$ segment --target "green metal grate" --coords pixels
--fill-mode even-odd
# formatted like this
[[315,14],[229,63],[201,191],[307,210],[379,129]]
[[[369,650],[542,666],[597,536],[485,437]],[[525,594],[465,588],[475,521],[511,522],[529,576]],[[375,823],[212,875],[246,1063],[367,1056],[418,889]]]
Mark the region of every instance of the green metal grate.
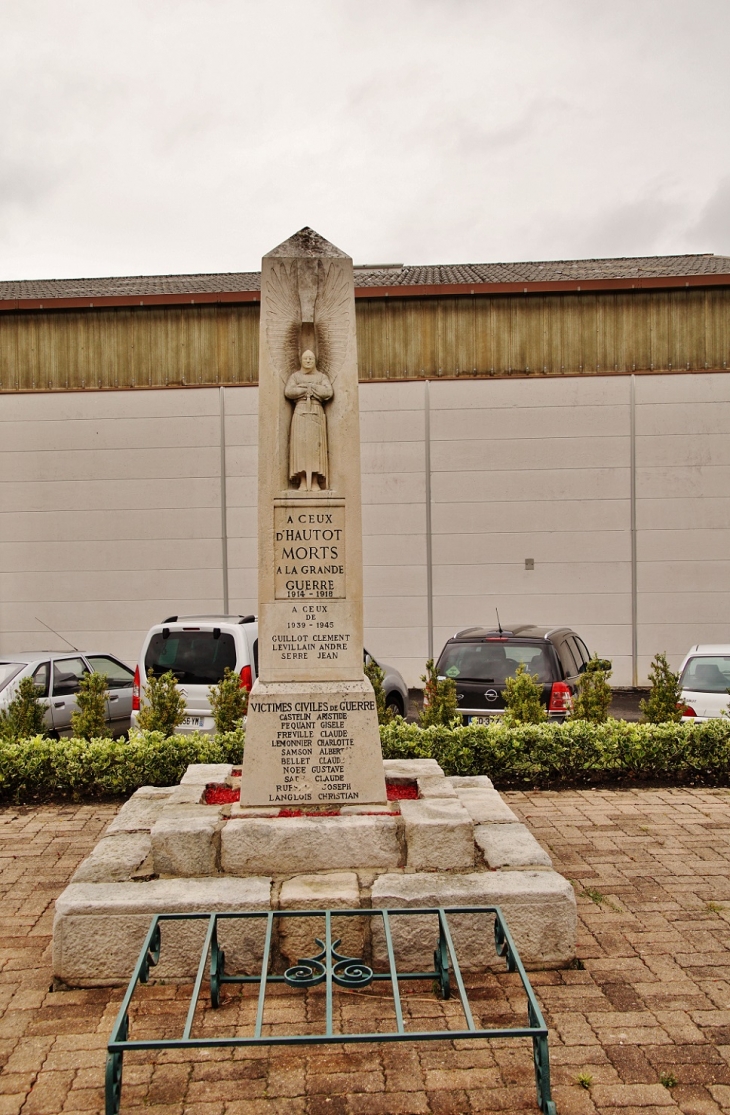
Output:
[[[106,1080],[106,1115],[116,1115],[120,1111],[123,1061],[125,1051],[194,1048],[449,1040],[468,1038],[528,1038],[532,1039],[538,1104],[544,1115],[557,1115],[551,1096],[547,1027],[500,907],[459,906],[379,909],[294,910],[216,913],[159,914],[154,917],[118,1013],[108,1045]],[[129,1036],[129,1008],[137,985],[146,983],[160,956],[162,922],[207,921],[207,927],[182,1036],[176,1038],[131,1040]],[[458,914],[481,915],[492,919],[497,954],[506,960],[507,970],[518,973],[527,1001],[528,1026],[509,1028],[481,1028],[475,1024],[448,919]],[[193,1021],[207,971],[211,1006],[217,1009],[223,984],[256,984],[259,988],[255,1024],[249,1036],[193,1037]],[[263,1033],[267,989],[275,983],[303,989],[325,983],[325,1015],[322,1033],[272,1035]],[[385,1032],[355,1033],[335,1031],[333,1023],[333,988],[364,988],[375,982],[390,982],[396,1029]],[[454,982],[466,1025],[462,1029],[414,1030],[405,1027],[399,983],[413,980],[436,981],[442,998],[450,999]],[[218,943],[218,926],[221,921],[255,919],[266,921],[260,973],[256,975],[228,975],[225,970],[225,955]],[[398,971],[391,923],[398,918],[437,915],[439,930],[434,952],[434,968],[429,971]],[[300,917],[325,919],[324,940],[314,938],[320,951],[280,974],[269,973],[276,920]],[[388,970],[379,973],[357,958],[347,957],[337,951],[340,942],[332,934],[332,917],[376,918],[382,925],[388,959]]]

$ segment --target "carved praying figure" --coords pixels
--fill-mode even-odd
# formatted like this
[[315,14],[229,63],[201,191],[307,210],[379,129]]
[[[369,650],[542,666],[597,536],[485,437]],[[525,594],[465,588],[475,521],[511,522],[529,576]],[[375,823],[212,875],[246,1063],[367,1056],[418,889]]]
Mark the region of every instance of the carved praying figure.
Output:
[[310,349],[302,353],[300,369],[289,376],[285,389],[285,396],[295,404],[291,422],[289,452],[289,476],[292,481],[299,481],[299,490],[318,491],[327,488],[328,465],[327,424],[324,406],[333,396],[333,388],[328,376],[317,369],[315,355]]

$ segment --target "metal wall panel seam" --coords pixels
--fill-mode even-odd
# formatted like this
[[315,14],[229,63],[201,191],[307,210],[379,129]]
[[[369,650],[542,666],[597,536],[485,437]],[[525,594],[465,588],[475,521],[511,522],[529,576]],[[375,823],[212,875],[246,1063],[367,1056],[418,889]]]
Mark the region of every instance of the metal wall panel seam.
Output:
[[633,373],[630,378],[630,491],[631,575],[632,657],[632,685],[636,688],[638,684],[638,596],[637,573],[637,523],[636,500],[636,377]]
[[429,379],[424,381],[424,435],[426,539],[427,601],[428,653],[428,658],[432,660],[434,653],[433,589],[432,523],[431,492],[431,434],[430,411],[430,390]]
[[226,464],[226,442],[225,423],[226,419],[225,406],[225,386],[221,386],[219,390],[220,410],[220,494],[221,516],[221,562],[223,601],[223,613],[227,616],[229,608],[228,546],[227,515]]

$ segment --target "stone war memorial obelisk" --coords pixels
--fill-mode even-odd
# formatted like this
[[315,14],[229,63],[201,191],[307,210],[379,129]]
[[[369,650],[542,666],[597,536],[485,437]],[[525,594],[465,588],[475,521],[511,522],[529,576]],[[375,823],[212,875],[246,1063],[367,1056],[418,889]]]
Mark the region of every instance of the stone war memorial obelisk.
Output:
[[[250,694],[243,764],[191,764],[176,787],[140,786],[124,805],[57,901],[53,935],[54,986],[95,986],[128,981],[154,914],[290,910],[495,905],[502,907],[523,961],[531,967],[561,967],[575,955],[576,905],[573,887],[552,868],[549,856],[500,796],[487,776],[448,776],[433,758],[382,760],[374,691],[363,673],[361,513],[358,385],[352,260],[307,227],[264,257],[262,271],[259,392],[259,675]],[[178,979],[199,971],[200,942],[190,922],[166,923],[157,978]],[[263,935],[244,920],[221,922],[219,938],[229,971],[260,972]],[[400,969],[429,971],[435,939],[420,917],[403,918],[391,934]],[[290,966],[311,955],[322,923],[299,916],[275,922],[275,951]],[[387,971],[390,958],[383,928],[353,917],[342,930],[346,953]],[[495,962],[493,935],[460,914],[452,924],[463,970],[482,970]]]
[[363,672],[362,545],[359,413],[353,269],[351,258],[307,227],[267,254],[262,261],[259,378],[258,569],[259,621],[258,677],[249,699],[240,806],[322,807],[387,801],[374,692]]

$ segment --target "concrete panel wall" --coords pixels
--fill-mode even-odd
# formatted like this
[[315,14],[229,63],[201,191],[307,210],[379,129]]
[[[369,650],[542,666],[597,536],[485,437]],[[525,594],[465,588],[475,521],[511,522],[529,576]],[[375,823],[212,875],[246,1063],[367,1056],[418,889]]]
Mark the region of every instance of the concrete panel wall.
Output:
[[193,391],[103,392],[5,396],[0,401],[0,651],[62,648],[64,644],[41,625],[46,622],[77,647],[109,649],[131,662],[136,659],[145,629],[177,610],[219,610],[222,602],[220,523],[220,429],[218,389]]
[[426,495],[424,383],[393,383],[362,386],[360,392],[363,515],[364,613],[366,647],[375,655],[397,666],[411,686],[417,684],[424,670],[428,646],[428,616],[426,562]]
[[[628,682],[631,676],[631,588],[629,379],[615,377],[596,379],[474,381],[456,386],[436,383],[431,386],[433,492],[435,645],[439,647],[456,628],[474,623],[496,624],[496,609],[504,626],[518,622],[574,626],[592,649],[613,659],[616,678]],[[525,569],[526,558],[534,561],[534,569]]]
[[730,642],[730,376],[701,374],[687,376],[636,377],[637,530],[639,639],[639,672],[644,674],[656,649],[665,649],[671,661],[677,662],[695,642]]
[[[522,622],[572,625],[594,651],[613,658],[616,684],[632,683],[631,379],[609,377],[362,384],[361,405],[366,646],[401,669],[410,684],[416,684],[429,651],[429,613],[435,652],[456,628],[477,622]],[[222,609],[226,577],[231,612],[256,611],[257,389],[228,387],[222,399],[218,388],[0,396],[0,653],[63,646],[39,621],[44,620],[77,646],[108,649],[134,662],[147,626],[169,614]],[[675,665],[694,641],[730,641],[730,376],[699,373],[635,377],[637,639],[639,681],[656,650],[666,650]],[[426,500],[431,481],[431,540],[427,536]],[[221,515],[222,455],[225,460],[225,516]],[[433,595],[429,606],[429,552]]]

